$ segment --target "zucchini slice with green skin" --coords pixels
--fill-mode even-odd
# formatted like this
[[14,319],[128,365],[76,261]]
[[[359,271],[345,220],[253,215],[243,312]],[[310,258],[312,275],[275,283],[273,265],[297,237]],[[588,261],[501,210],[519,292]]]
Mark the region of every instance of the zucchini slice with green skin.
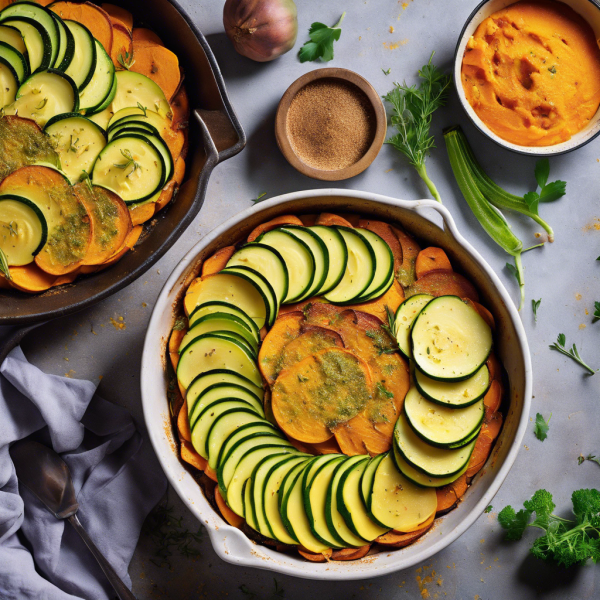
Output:
[[90,172],[97,157],[106,144],[105,132],[93,122],[77,113],[66,113],[51,118],[46,124],[44,128],[45,133],[51,137],[54,146],[59,155],[61,163],[61,169],[73,185],[79,181],[83,171]]
[[57,56],[52,66],[58,70],[65,71],[70,64],[74,56],[75,50],[75,42],[74,37],[70,30],[56,13],[50,11],[50,13],[54,19],[57,25],[59,33],[59,48]]
[[204,334],[193,341],[181,355],[177,368],[177,377],[182,386],[187,389],[195,378],[200,374],[216,369],[233,370],[248,378],[256,385],[260,387],[262,383],[262,379],[252,356],[245,347],[230,338],[226,338],[217,334]]
[[136,104],[119,110],[111,116],[107,127],[107,131],[112,132],[116,127],[128,124],[134,126],[138,124],[142,124],[155,128],[155,135],[159,135],[162,130],[171,126],[170,120],[166,117],[148,107]]
[[365,470],[370,463],[368,456],[352,456],[340,468],[340,480],[337,490],[337,506],[349,529],[356,535],[367,540],[372,541],[390,530],[386,527],[382,527],[371,519],[362,496],[360,483]]
[[281,229],[287,232],[303,241],[309,248],[313,256],[315,272],[312,284],[299,300],[302,300],[319,294],[328,274],[329,268],[329,253],[327,247],[318,235],[307,228],[298,226],[286,226]]
[[262,504],[263,518],[268,528],[271,537],[282,543],[292,545],[298,544],[298,541],[291,536],[288,531],[283,522],[279,508],[279,496],[282,490],[282,484],[287,474],[295,468],[305,464],[312,457],[305,455],[287,457],[270,468],[265,477],[263,488]]
[[207,433],[205,446],[210,468],[214,470],[218,467],[218,458],[222,447],[229,436],[241,426],[251,423],[260,423],[264,421],[264,417],[257,413],[251,408],[231,408],[222,413],[214,420]]
[[11,65],[4,59],[0,57],[0,108],[11,105],[15,100],[18,89],[18,77]]
[[24,40],[20,31],[14,27],[8,25],[5,23],[0,25],[0,41],[5,43],[17,50],[21,55],[25,56],[27,52]]
[[[111,104],[116,94],[117,88],[117,81],[116,77],[113,77],[113,81],[110,89],[108,94],[102,103],[97,108],[87,114],[91,116],[98,114],[104,115],[105,111],[109,110]],[[106,128],[107,122],[103,126],[100,121],[98,123],[101,127]]]
[[227,267],[241,266],[248,267],[261,274],[267,275],[277,297],[278,305],[282,303],[288,292],[289,278],[287,268],[284,260],[280,253],[275,249],[264,244],[256,243],[248,243],[234,253],[228,262]]
[[422,396],[416,387],[412,387],[408,392],[404,401],[404,413],[409,424],[416,434],[427,443],[440,448],[457,448],[469,443],[475,434],[480,430],[484,415],[485,409],[482,399],[464,408],[442,406],[438,403],[434,403]]
[[220,273],[200,279],[190,285],[184,299],[184,304],[187,315],[194,315],[190,320],[192,324],[201,312],[196,308],[208,303],[221,302],[236,307],[255,322],[256,326],[259,330],[265,325],[267,314],[267,302],[253,281],[240,277],[238,273]]
[[134,122],[127,122],[123,124],[118,125],[108,132],[108,140],[110,141],[120,133],[124,133],[149,134],[159,136],[159,135],[155,128],[147,124],[136,121]]
[[487,360],[492,347],[492,333],[490,327],[477,311],[457,296],[440,296],[430,301],[416,318],[410,334],[414,361],[417,367],[432,379],[455,381],[467,379],[475,374]]
[[367,506],[371,518],[382,526],[399,531],[409,532],[416,530],[418,526],[435,514],[437,507],[437,496],[435,490],[418,486],[405,477],[397,467],[393,459],[392,454],[388,452],[380,462],[375,473],[372,488],[369,494]]
[[45,28],[39,23],[33,19],[25,17],[8,17],[2,21],[2,25],[7,25],[16,29],[20,32],[24,41],[27,52],[27,57],[29,65],[29,69],[31,73],[45,70],[51,67],[52,63],[52,47],[49,35]]
[[216,313],[225,314],[230,314],[243,322],[257,340],[260,340],[260,334],[255,322],[242,310],[236,306],[226,302],[216,301],[210,301],[197,306],[192,312],[189,317],[189,324],[191,328],[197,321],[205,316]]
[[[350,467],[354,465],[358,462],[364,461],[368,458],[360,455],[345,458],[335,466],[327,494],[325,512],[326,521],[330,531],[336,533],[337,537],[343,541],[345,547],[361,547],[368,543],[368,540],[356,534],[354,530],[348,526],[344,517],[343,512],[346,508],[339,501],[341,489],[341,481],[342,477]],[[356,498],[360,500],[358,494]],[[353,506],[350,510],[355,510]],[[358,493],[358,486],[356,490]]]
[[321,542],[332,548],[344,548],[344,542],[335,531],[330,531],[326,518],[326,506],[327,494],[336,466],[346,457],[336,454],[329,454],[316,457],[308,468],[303,472],[302,489],[304,501],[304,507],[312,534]]
[[97,60],[97,47],[94,39],[90,31],[83,25],[77,22],[70,20],[64,20],[64,24],[74,38],[75,51],[71,61],[65,71],[76,83],[80,91],[84,89],[92,79],[95,71]]
[[17,50],[5,42],[0,41],[0,57],[11,66],[16,76],[19,85],[25,81],[29,74],[29,68],[24,56]]
[[414,321],[422,310],[434,297],[426,294],[418,294],[408,298],[398,307],[395,317],[395,331],[399,349],[406,358],[412,359],[412,352],[410,340],[410,334]]
[[361,234],[371,247],[375,256],[375,270],[372,282],[364,292],[360,296],[359,301],[367,301],[378,297],[386,292],[393,283],[393,274],[394,260],[392,252],[388,244],[378,235],[371,231],[366,229],[358,228],[355,231]]
[[288,304],[296,302],[305,295],[312,285],[315,275],[315,260],[309,247],[304,241],[281,229],[274,229],[264,233],[254,241],[275,248],[284,259],[289,277],[288,290],[284,303]]
[[208,314],[201,318],[196,320],[193,325],[183,338],[180,346],[179,353],[194,339],[200,335],[215,331],[230,331],[243,338],[252,349],[255,354],[258,349],[258,344],[259,340],[253,331],[251,331],[244,321],[232,314],[215,312],[215,313]]
[[375,473],[379,463],[383,458],[385,454],[380,454],[380,455],[373,457],[367,465],[361,477],[360,486],[360,493],[365,506],[367,506],[368,496],[371,489]]
[[345,272],[348,260],[348,251],[343,236],[334,227],[320,226],[310,226],[307,229],[319,236],[327,248],[329,257],[329,266],[324,283],[321,288],[315,292],[319,295],[325,294],[337,286],[341,280]]
[[221,330],[217,329],[207,328],[204,332],[200,331],[201,327],[198,331],[194,331],[190,337],[186,341],[186,346],[180,346],[180,354],[184,352],[185,350],[194,340],[202,335],[217,335],[224,338],[230,339],[244,348],[247,353],[257,362],[257,352],[251,343],[247,341],[245,337],[235,332],[228,328]]
[[252,282],[260,292],[267,308],[266,323],[270,328],[273,325],[277,316],[279,308],[277,297],[273,288],[264,275],[248,267],[236,266],[234,267],[227,267],[221,271],[221,273],[234,275]]
[[442,487],[451,483],[458,479],[468,468],[468,462],[461,471],[451,476],[443,477],[432,477],[415,468],[406,461],[401,454],[395,444],[393,444],[393,450],[394,460],[398,469],[402,472],[405,477],[417,485],[424,487],[435,488]]
[[356,303],[373,281],[376,269],[376,257],[373,249],[364,236],[354,229],[339,226],[335,228],[342,234],[348,250],[348,259],[345,272],[339,284],[323,297],[329,302],[340,305]]
[[418,369],[414,369],[414,381],[416,386],[421,394],[432,402],[445,406],[459,408],[466,407],[475,403],[479,400],[484,397],[491,383],[489,369],[485,363],[473,376],[465,380],[456,382],[440,381],[430,378]]
[[117,90],[111,106],[112,111],[116,114],[120,109],[135,107],[139,105],[144,108],[157,113],[164,118],[172,114],[170,106],[161,88],[153,81],[149,78],[133,71],[126,70],[122,71],[117,71],[115,75],[117,79]]
[[402,457],[414,468],[431,477],[445,478],[453,476],[461,472],[468,463],[475,446],[476,439],[461,447],[453,449],[435,447],[419,437],[410,426],[404,413],[402,413],[397,420],[394,431],[394,441]]
[[79,107],[79,98],[77,88],[72,79],[63,72],[53,69],[35,72],[18,89],[15,101],[4,109],[4,115],[15,115],[35,121],[42,129],[50,119],[60,114],[77,112]]
[[241,426],[227,438],[221,448],[217,462],[219,468],[223,466],[236,451],[240,459],[245,453],[244,447],[241,447],[243,443],[255,440],[252,444],[246,445],[246,449],[266,443],[271,444],[283,441],[286,447],[292,446],[283,436],[279,430],[268,421],[264,420],[254,423],[249,423]]
[[48,229],[46,219],[37,205],[25,198],[14,195],[0,195],[0,249],[4,252],[9,266],[20,266],[30,264],[41,250],[47,241]]
[[112,89],[115,76],[115,69],[113,61],[98,41],[94,40],[96,48],[96,65],[92,77],[85,87],[80,90],[80,110],[88,114],[93,114],[100,111],[105,104],[105,101],[109,95]]
[[162,155],[156,147],[148,140],[141,136],[131,134],[113,140],[105,146],[99,155],[94,165],[92,173],[92,183],[110,190],[117,194],[128,204],[140,202],[151,197],[161,189],[165,167]]

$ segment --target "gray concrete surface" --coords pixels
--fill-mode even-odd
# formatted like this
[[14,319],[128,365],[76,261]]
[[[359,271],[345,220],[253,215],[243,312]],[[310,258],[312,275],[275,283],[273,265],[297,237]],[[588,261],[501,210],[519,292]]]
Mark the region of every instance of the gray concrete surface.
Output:
[[[548,439],[543,443],[535,439],[531,424],[513,469],[493,502],[493,512],[483,515],[458,541],[420,567],[370,581],[321,583],[276,576],[286,599],[379,599],[424,598],[486,600],[549,598],[557,600],[600,598],[599,567],[591,565],[566,571],[527,556],[533,531],[520,543],[504,543],[495,512],[510,502],[517,507],[542,485],[553,492],[560,513],[570,509],[570,493],[580,487],[600,487],[600,467],[593,463],[576,464],[580,453],[600,452],[600,375],[588,378],[576,364],[547,348],[562,331],[592,366],[600,367],[600,323],[592,324],[593,301],[599,300],[600,210],[598,187],[600,172],[600,143],[600,139],[577,151],[551,160],[551,177],[568,181],[568,196],[541,209],[555,228],[557,242],[525,255],[527,300],[522,316],[531,347],[535,379],[533,411],[552,417]],[[414,81],[417,69],[436,51],[435,63],[450,69],[459,30],[476,3],[472,0],[387,0],[298,0],[299,36],[295,50],[269,64],[257,64],[235,54],[223,32],[220,0],[181,0],[208,39],[221,66],[234,105],[249,139],[244,152],[215,169],[201,214],[173,248],[152,270],[117,295],[79,314],[46,325],[28,337],[23,347],[30,360],[46,371],[96,381],[103,396],[130,409],[141,422],[139,367],[146,326],[158,293],[177,261],[205,234],[229,216],[245,208],[263,190],[270,197],[286,192],[328,186],[300,175],[289,166],[277,148],[272,130],[278,100],[292,80],[321,64],[301,64],[295,55],[313,20],[334,24],[343,9],[347,14],[331,66],[349,67],[367,78],[382,95],[390,89],[394,80]],[[428,162],[428,170],[461,231],[497,271],[516,300],[516,283],[504,267],[507,257],[487,237],[469,211],[454,182],[441,137],[442,127],[460,122],[487,170],[505,188],[521,193],[534,188],[534,159],[513,155],[485,139],[470,126],[453,92],[449,106],[437,113],[433,128],[438,145]],[[157,567],[150,560],[155,549],[151,540],[143,536],[130,568],[138,599],[246,598],[239,588],[243,583],[260,598],[271,598],[274,577],[269,572],[233,567],[218,560],[204,535],[201,558],[193,560],[174,554],[171,568]],[[371,191],[409,200],[427,196],[427,190],[410,167],[390,147],[385,147],[368,171],[336,186]],[[535,243],[536,225],[510,214],[511,223],[527,245]],[[196,531],[197,525],[171,489],[167,499],[186,526]],[[530,299],[542,299],[535,324]],[[381,69],[392,69],[387,77]]]

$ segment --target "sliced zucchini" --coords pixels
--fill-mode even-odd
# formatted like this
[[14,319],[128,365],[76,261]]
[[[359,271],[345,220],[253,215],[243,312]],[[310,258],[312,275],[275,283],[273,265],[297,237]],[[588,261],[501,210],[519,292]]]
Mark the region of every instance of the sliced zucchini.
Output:
[[75,82],[80,91],[86,87],[94,75],[97,61],[97,47],[94,39],[90,31],[83,25],[71,20],[65,20],[64,23],[74,38],[75,51],[71,61],[65,71]]
[[0,195],[0,248],[4,253],[7,259],[8,266],[20,266],[30,264],[46,243],[48,231],[46,219],[36,204],[25,198],[14,195]]
[[484,414],[484,405],[482,399],[464,408],[447,407],[432,402],[421,395],[416,387],[412,387],[408,392],[404,401],[404,409],[406,418],[415,433],[426,442],[434,446],[445,448],[457,448],[467,444],[480,429]]
[[61,168],[73,185],[79,181],[83,171],[90,172],[97,157],[106,144],[105,132],[93,122],[77,113],[66,113],[54,117],[47,122],[44,130],[50,137],[54,147],[60,156]]
[[337,490],[337,506],[348,527],[355,535],[370,541],[374,540],[387,532],[390,528],[382,527],[371,519],[365,505],[360,488],[361,480],[367,465],[371,464],[367,456],[352,456],[340,468],[340,479]]
[[457,296],[442,296],[431,300],[416,318],[411,331],[411,338],[414,361],[418,368],[432,379],[456,381],[467,379],[475,374],[487,360],[492,346],[492,333],[490,327],[477,311]]
[[140,129],[134,130],[122,131],[115,135],[113,139],[123,137],[127,137],[132,134],[145,138],[161,153],[165,165],[165,169],[163,175],[163,180],[160,187],[162,188],[172,177],[174,169],[174,166],[171,154],[166,144],[161,137]]
[[343,237],[334,227],[318,226],[313,226],[306,228],[319,236],[327,248],[329,256],[329,266],[324,283],[316,293],[320,295],[325,294],[338,285],[342,278],[346,269],[348,258],[348,251]]
[[24,57],[27,51],[23,37],[20,31],[14,27],[5,24],[1,24],[0,27],[0,41],[5,43],[17,50]]
[[264,233],[255,240],[259,243],[265,244],[276,249],[285,261],[289,277],[288,293],[284,303],[289,304],[298,301],[311,288],[315,275],[315,263],[314,258],[307,244],[300,239],[281,229],[274,229]]
[[441,448],[435,447],[421,439],[413,430],[408,423],[404,413],[399,416],[394,429],[394,440],[402,457],[412,466],[426,475],[442,478],[453,476],[462,471],[468,463],[476,442],[476,439],[461,447],[454,449]]
[[242,501],[243,513],[242,515],[245,519],[248,526],[256,530],[256,526],[253,520],[253,513],[251,509],[250,486],[250,481],[249,479],[244,482],[242,489]]
[[255,322],[242,310],[234,305],[219,301],[210,301],[202,304],[196,307],[189,316],[189,323],[191,327],[199,320],[205,316],[216,313],[225,314],[230,314],[243,322],[257,340],[260,340],[260,334]]
[[118,195],[127,203],[136,203],[151,197],[161,189],[165,167],[163,157],[153,144],[143,137],[135,135],[114,139],[108,143],[99,155],[94,165],[92,173],[92,181],[94,185],[98,185],[112,191]]
[[[245,453],[244,447],[241,447],[242,443],[249,442],[246,449],[266,443],[271,444],[283,441],[285,446],[291,445],[283,437],[280,431],[267,421],[264,420],[259,422],[245,424],[240,427],[227,438],[221,448],[218,460],[218,467],[222,467],[227,462],[234,452],[238,452],[238,457],[241,458]],[[251,444],[250,440],[255,440]]]
[[92,77],[85,87],[80,90],[80,110],[86,114],[92,114],[101,110],[112,89],[115,75],[115,69],[113,61],[98,41],[94,40],[96,48],[96,65]]
[[234,267],[227,267],[220,273],[227,274],[231,274],[253,283],[260,292],[267,308],[266,320],[266,324],[269,328],[274,324],[279,308],[277,297],[273,288],[265,276],[254,270],[247,267],[238,266]]
[[43,6],[34,2],[19,0],[20,1],[6,7],[0,14],[0,23],[12,18],[23,19],[30,19],[42,26],[47,33],[51,48],[51,55],[48,67],[53,66],[57,57],[60,46],[60,34],[58,26],[50,11]]
[[11,65],[4,59],[0,57],[0,108],[11,105],[15,100],[18,89],[18,77]]
[[144,123],[140,123],[136,121],[134,122],[127,122],[123,124],[118,125],[111,130],[108,134],[108,141],[112,140],[116,136],[122,133],[127,133],[129,132],[139,134],[143,134],[158,135],[154,127]]
[[107,127],[108,131],[111,132],[116,128],[127,124],[133,126],[139,124],[143,124],[154,129],[155,135],[160,135],[163,130],[171,127],[170,120],[166,117],[161,115],[157,112],[145,107],[141,105],[134,104],[134,105],[121,109],[112,114]]
[[289,279],[286,265],[284,259],[278,251],[271,247],[260,243],[250,243],[235,252],[227,264],[227,267],[240,266],[248,267],[261,274],[266,275],[274,290],[278,301],[279,306],[286,297],[288,292]]
[[361,496],[366,507],[368,500],[368,496],[372,486],[375,473],[380,461],[382,460],[385,455],[381,453],[380,455],[373,457],[366,466],[361,478],[360,485],[360,490]]
[[[359,462],[367,460],[367,457],[358,455],[346,458],[336,464],[333,473],[327,493],[325,512],[326,519],[329,530],[336,533],[338,538],[342,540],[345,547],[361,547],[368,543],[366,539],[357,535],[354,530],[348,526],[342,512],[345,508],[338,502],[339,494],[341,490],[341,480],[347,469]],[[361,502],[358,493],[358,487],[356,487],[357,499]]]
[[16,76],[19,85],[25,81],[29,74],[28,64],[23,55],[17,50],[5,42],[0,41],[0,58],[11,66]]
[[108,94],[102,103],[92,112],[90,112],[90,116],[98,115],[102,115],[99,120],[97,124],[98,124],[105,129],[109,121],[105,121],[104,125],[101,124],[102,120],[105,116],[107,110],[111,115],[110,108],[116,94],[117,86],[117,81],[116,77],[113,77],[112,84]]
[[183,338],[179,350],[179,354],[195,338],[206,333],[219,332],[224,334],[228,331],[243,339],[256,355],[258,347],[258,341],[254,333],[246,325],[242,320],[232,314],[224,313],[211,313],[197,320]]
[[55,60],[52,66],[58,70],[65,71],[70,64],[74,56],[75,50],[75,42],[74,37],[70,30],[56,13],[50,12],[57,25],[59,33],[59,49]]
[[39,23],[33,19],[24,17],[8,17],[2,21],[2,25],[7,25],[16,29],[21,33],[26,49],[30,72],[34,73],[38,71],[43,71],[51,67],[52,63],[52,47],[49,35],[45,28]]
[[185,350],[181,355],[177,368],[177,377],[182,386],[187,389],[193,380],[200,374],[216,369],[223,369],[235,371],[251,380],[256,385],[260,387],[263,383],[260,374],[252,357],[245,347],[237,343],[230,338],[225,338],[216,334],[205,334],[195,339]]
[[404,356],[408,358],[412,358],[412,351],[410,343],[410,333],[413,324],[416,318],[424,307],[434,298],[426,294],[418,294],[408,298],[398,307],[395,317],[395,324],[396,336],[399,348]]
[[430,378],[425,375],[418,369],[414,369],[414,378],[415,384],[421,394],[428,399],[435,403],[450,407],[460,408],[474,404],[486,394],[491,382],[489,370],[485,363],[473,376],[465,380],[456,382],[440,381]]
[[[218,273],[207,277],[196,279],[187,290],[184,300],[184,307],[187,314],[196,317],[195,309],[209,303],[222,302],[236,307],[255,322],[258,329],[262,328],[265,324],[267,313],[267,304],[260,291],[251,280],[242,278],[235,274]],[[191,319],[191,323],[195,321]]]
[[302,300],[319,294],[329,272],[329,253],[327,247],[320,237],[308,228],[296,226],[286,226],[281,229],[287,232],[303,241],[309,248],[313,256],[315,273],[312,284],[299,300]]
[[112,111],[115,115],[121,109],[140,106],[150,111],[154,111],[164,118],[171,118],[172,113],[168,101],[165,97],[163,92],[157,84],[149,78],[133,71],[125,70],[116,72],[117,84],[117,90],[111,106]]
[[370,284],[364,292],[360,295],[359,301],[367,301],[378,297],[385,293],[393,283],[393,276],[394,258],[391,250],[388,244],[380,236],[369,230],[360,228],[355,231],[360,233],[371,247],[375,258],[375,270],[373,278]]
[[16,115],[34,120],[41,128],[53,117],[60,114],[77,112],[79,103],[77,88],[72,79],[63,73],[54,69],[48,69],[44,71],[39,71],[30,76],[18,89],[15,101],[4,109],[4,115]]
[[368,497],[368,509],[372,519],[384,527],[403,532],[410,532],[416,530],[437,511],[437,495],[434,489],[417,486],[403,475],[397,467],[390,453],[386,453],[376,470],[372,488]]
[[287,457],[270,468],[265,477],[262,494],[262,502],[263,518],[269,530],[269,536],[285,544],[293,545],[299,542],[291,536],[284,525],[279,508],[280,500],[280,492],[282,488],[282,484],[287,474],[295,468],[305,464],[311,458],[304,455]]
[[373,249],[364,236],[356,230],[344,227],[336,227],[343,237],[348,251],[348,260],[344,275],[338,285],[323,296],[326,300],[334,304],[349,304],[357,301],[367,289],[373,280],[376,268],[376,259]]

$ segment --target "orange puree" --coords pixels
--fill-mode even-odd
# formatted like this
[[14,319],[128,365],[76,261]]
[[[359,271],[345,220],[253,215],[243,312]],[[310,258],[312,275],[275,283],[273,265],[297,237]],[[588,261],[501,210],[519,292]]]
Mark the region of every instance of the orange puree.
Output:
[[596,112],[600,103],[600,51],[592,29],[578,14],[565,4],[549,0],[532,0],[513,4],[493,14],[482,22],[468,42],[462,64],[462,82],[467,99],[482,121],[498,136],[512,143],[525,146],[549,146],[568,140],[572,135],[585,127]]

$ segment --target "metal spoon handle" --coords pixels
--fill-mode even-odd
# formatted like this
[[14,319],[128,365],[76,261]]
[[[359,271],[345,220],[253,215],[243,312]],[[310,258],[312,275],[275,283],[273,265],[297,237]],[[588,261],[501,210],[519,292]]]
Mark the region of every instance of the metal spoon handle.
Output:
[[108,561],[95,545],[81,524],[75,513],[68,518],[68,520],[80,536],[94,556],[102,570],[117,594],[120,600],[136,600],[135,596],[131,592],[122,581]]

